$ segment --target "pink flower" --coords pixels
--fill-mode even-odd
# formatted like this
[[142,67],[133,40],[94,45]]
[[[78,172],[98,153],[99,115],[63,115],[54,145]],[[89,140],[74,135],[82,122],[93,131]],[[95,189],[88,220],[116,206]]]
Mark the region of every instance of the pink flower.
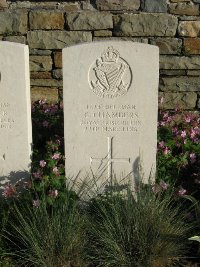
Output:
[[178,190],[177,195],[180,196],[184,196],[186,194],[187,190],[182,187]]
[[194,153],[192,153],[188,156],[190,157],[190,161],[192,164],[196,162],[196,154]]
[[166,146],[163,152],[165,155],[169,154],[171,152],[169,148],[167,147]]
[[60,175],[60,173],[57,167],[54,167],[53,170],[52,170],[55,175],[58,176]]
[[46,128],[50,125],[49,124],[47,121],[43,121],[42,125],[44,125],[42,126]]
[[163,181],[161,181],[160,184],[161,188],[165,191],[168,189],[169,185],[170,184],[168,184]]
[[193,129],[192,128],[190,135],[191,139],[194,139],[196,135],[196,131]]
[[39,104],[42,105],[46,103],[46,99],[42,99],[44,100],[39,100]]
[[39,171],[33,173],[34,178],[39,179],[43,178],[42,177],[41,172]]
[[49,192],[49,196],[54,197],[52,198],[56,198],[58,195],[58,190],[50,190]]
[[16,192],[16,188],[12,185],[11,184],[7,184],[4,188],[3,193],[2,191],[2,195],[6,198],[10,198],[14,196]]
[[40,167],[44,168],[46,166],[46,162],[44,160],[40,160]]
[[162,142],[159,142],[159,148],[164,148],[165,146],[165,145],[164,141],[160,141]]
[[192,118],[191,119],[191,115],[186,115],[185,117],[185,121],[188,123],[190,123]]
[[52,159],[56,159],[55,160],[60,158],[60,154],[59,153],[55,153],[52,157]]
[[181,137],[184,138],[188,135],[187,134],[185,130],[181,132]]
[[179,128],[175,127],[173,129],[172,127],[172,132],[177,135],[178,133],[178,129]]
[[38,208],[40,205],[40,200],[38,198],[37,200],[33,200],[32,203],[34,207]]

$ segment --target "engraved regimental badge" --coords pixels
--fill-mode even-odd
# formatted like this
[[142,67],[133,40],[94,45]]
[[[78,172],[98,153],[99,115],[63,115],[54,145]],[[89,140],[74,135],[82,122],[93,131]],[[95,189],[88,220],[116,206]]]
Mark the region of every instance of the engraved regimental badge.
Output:
[[104,51],[100,58],[99,57],[91,67],[89,71],[89,83],[91,88],[96,95],[103,98],[113,98],[121,96],[127,93],[131,83],[132,79],[132,75],[130,67],[126,61],[120,57],[120,55],[118,51],[112,47],[108,47],[106,51]]

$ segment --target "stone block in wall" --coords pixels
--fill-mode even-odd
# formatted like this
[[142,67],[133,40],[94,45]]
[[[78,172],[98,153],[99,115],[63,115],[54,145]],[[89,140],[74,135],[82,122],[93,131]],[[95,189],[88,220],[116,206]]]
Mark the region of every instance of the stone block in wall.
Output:
[[48,103],[57,103],[58,101],[58,90],[57,88],[45,87],[32,87],[31,90],[31,101],[38,101],[36,100],[46,99]]
[[142,11],[146,12],[159,13],[167,13],[167,0],[141,0],[141,3]]
[[178,77],[164,77],[160,79],[160,90],[163,91],[177,91],[175,92],[188,91],[188,92],[193,91],[200,92],[200,77],[192,77],[180,76]]
[[73,12],[81,10],[81,7],[79,2],[73,2],[75,3],[71,2],[68,3],[66,2],[62,3],[59,3],[58,7],[57,5],[58,10],[60,10],[68,12]]
[[64,29],[64,25],[65,21],[64,16],[64,12],[57,11],[53,10],[34,10],[29,13],[29,22],[30,28],[31,30],[36,29],[49,29],[47,30],[56,29]]
[[60,87],[60,89],[63,85],[62,81],[54,79],[31,79],[31,86],[46,87],[58,87],[56,88]]
[[51,72],[45,71],[40,71],[38,72],[31,72],[30,74],[30,78],[33,79],[51,79],[52,77]]
[[105,29],[109,29],[113,28],[113,25],[112,14],[111,14],[107,12],[97,12],[86,11],[82,12],[73,12],[66,15],[66,21],[69,29],[73,31],[74,30],[92,30]]
[[140,7],[140,0],[96,0],[96,5],[99,10],[127,10],[134,11],[139,9]]
[[91,42],[92,40],[92,36],[91,32],[73,31],[75,32],[59,31],[29,31],[27,34],[27,41],[30,48],[47,49],[61,49],[68,45],[71,45],[83,42]]
[[62,68],[62,52],[61,51],[57,51],[53,53],[53,58],[55,67],[58,68]]
[[197,99],[197,94],[194,92],[180,92],[182,93],[176,92],[163,92],[159,94],[160,99],[161,98],[163,98],[163,103],[162,105],[164,109],[174,109],[178,107],[187,110],[191,110],[195,108],[196,107]]
[[6,0],[0,0],[0,9],[4,9],[8,7],[8,4]]
[[193,0],[194,3],[200,3],[200,0]]
[[139,14],[128,14],[118,15],[114,16],[114,35],[117,36],[160,36],[158,37],[165,36],[174,36],[176,32],[178,21],[177,17],[174,16],[169,14],[154,14],[143,13]]
[[200,57],[196,56],[189,57],[183,56],[168,56],[162,55],[164,56],[160,56],[160,69],[181,69],[185,70],[190,69],[200,69]]
[[181,53],[182,45],[182,40],[177,38],[152,38],[154,39],[150,39],[150,44],[155,45],[159,47],[160,54],[179,54]]
[[51,56],[43,56],[31,55],[30,58],[30,71],[37,71],[35,72],[42,71],[48,71],[52,70],[52,61]]
[[93,41],[103,41],[107,40],[108,42],[108,40],[115,41],[129,41],[141,43],[145,43],[148,44],[148,40],[147,38],[127,37],[95,37],[94,36]]
[[195,4],[191,2],[182,2],[178,3],[173,3],[169,5],[169,13],[178,15],[182,15],[197,16],[199,15],[199,5],[197,4]]
[[178,32],[180,36],[187,37],[196,37],[200,36],[200,21],[181,21],[179,24],[178,28]]
[[25,12],[19,11],[0,11],[0,34],[10,35],[12,33],[17,33],[26,34],[26,33],[28,29],[28,13],[24,11]]
[[185,38],[184,41],[184,50],[186,54],[199,54],[200,56],[200,38]]
[[13,42],[25,44],[26,42],[26,37],[24,36],[7,36],[2,39],[5,41]]
[[199,76],[200,78],[200,70],[188,70],[186,75],[189,76]]
[[111,37],[112,35],[112,31],[106,30],[97,30],[99,31],[94,31],[94,36],[97,37]]
[[62,69],[57,69],[53,70],[53,78],[58,79],[62,79],[63,77],[63,73]]

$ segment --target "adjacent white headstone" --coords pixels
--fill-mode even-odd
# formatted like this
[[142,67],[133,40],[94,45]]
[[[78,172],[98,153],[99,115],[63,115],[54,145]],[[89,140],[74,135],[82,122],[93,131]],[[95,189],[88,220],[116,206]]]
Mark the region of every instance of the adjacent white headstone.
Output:
[[28,46],[20,44],[8,42],[0,42],[0,183],[2,184],[8,181],[15,182],[20,179],[26,178],[30,169],[31,155],[32,132],[31,125],[31,115],[30,92],[29,63],[29,55]]
[[106,42],[102,42],[83,44],[70,47],[63,49],[64,109],[65,138],[66,176],[76,176],[81,171],[82,177],[92,169],[93,173],[97,174],[101,172],[101,167],[105,167],[105,175],[108,179],[115,177],[119,181],[131,173],[134,179],[138,179],[139,173],[139,165],[144,181],[148,180],[151,172],[155,170],[156,160],[157,128],[158,94],[159,66],[159,52],[156,46],[130,42],[120,41],[110,41]]

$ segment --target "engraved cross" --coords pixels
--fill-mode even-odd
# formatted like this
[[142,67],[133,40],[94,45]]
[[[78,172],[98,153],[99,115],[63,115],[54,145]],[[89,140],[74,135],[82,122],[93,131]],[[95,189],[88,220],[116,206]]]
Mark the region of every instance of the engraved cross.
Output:
[[108,178],[108,179],[112,179],[112,164],[115,162],[122,162],[126,163],[126,162],[130,163],[130,158],[114,158],[112,157],[113,137],[107,137],[108,152],[106,157],[104,158],[96,158],[90,157],[90,164],[92,164],[92,162],[98,162],[103,163],[101,162],[105,161],[107,162]]

